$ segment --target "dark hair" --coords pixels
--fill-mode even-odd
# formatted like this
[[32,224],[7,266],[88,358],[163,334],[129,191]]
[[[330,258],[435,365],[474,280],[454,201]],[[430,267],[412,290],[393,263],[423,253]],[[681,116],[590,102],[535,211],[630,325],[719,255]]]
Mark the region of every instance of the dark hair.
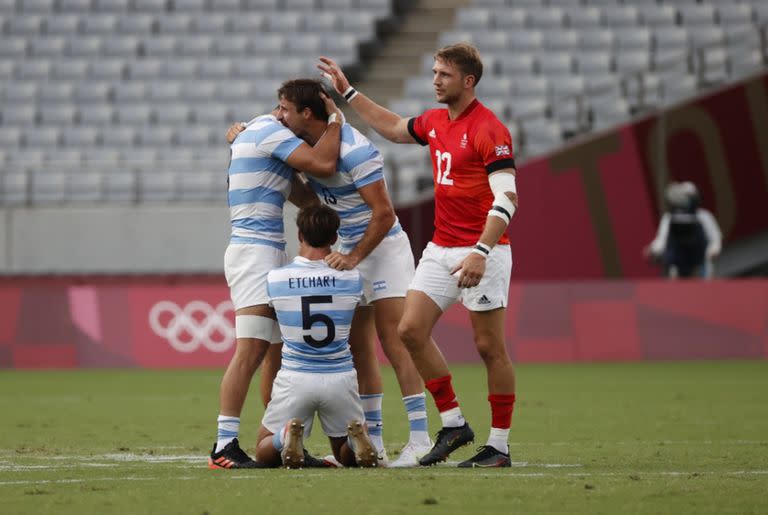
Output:
[[320,91],[328,95],[328,93],[320,80],[312,79],[295,79],[284,82],[277,91],[278,98],[284,98],[288,101],[296,105],[297,111],[301,112],[304,108],[309,108],[316,119],[321,120],[325,120],[328,116],[324,102],[320,96]]
[[464,76],[471,75],[475,77],[475,87],[479,82],[483,73],[483,64],[478,50],[473,45],[463,42],[443,47],[434,54],[434,58],[455,65]]
[[335,211],[328,206],[320,204],[306,207],[301,209],[298,214],[296,221],[300,238],[313,248],[322,248],[327,247],[335,242],[337,233],[340,223],[339,217]]

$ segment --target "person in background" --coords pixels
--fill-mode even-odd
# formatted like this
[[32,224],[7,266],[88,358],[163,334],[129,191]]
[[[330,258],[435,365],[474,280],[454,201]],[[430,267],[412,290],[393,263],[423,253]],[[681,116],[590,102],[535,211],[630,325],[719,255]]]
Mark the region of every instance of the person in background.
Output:
[[722,235],[719,225],[711,212],[701,207],[701,200],[697,187],[691,182],[673,182],[668,185],[665,194],[667,209],[660,221],[655,239],[644,250],[645,256],[661,263],[664,270],[664,275],[670,278],[684,278],[697,277],[712,278],[714,274],[714,259],[721,253]]

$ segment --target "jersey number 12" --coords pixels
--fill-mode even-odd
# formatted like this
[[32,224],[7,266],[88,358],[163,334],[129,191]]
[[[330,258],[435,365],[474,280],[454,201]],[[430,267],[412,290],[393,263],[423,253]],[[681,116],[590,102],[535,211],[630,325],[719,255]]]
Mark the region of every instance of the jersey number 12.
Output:
[[435,164],[437,175],[436,184],[453,185],[453,178],[450,177],[452,155],[448,152],[442,152],[439,150],[435,150],[436,158]]

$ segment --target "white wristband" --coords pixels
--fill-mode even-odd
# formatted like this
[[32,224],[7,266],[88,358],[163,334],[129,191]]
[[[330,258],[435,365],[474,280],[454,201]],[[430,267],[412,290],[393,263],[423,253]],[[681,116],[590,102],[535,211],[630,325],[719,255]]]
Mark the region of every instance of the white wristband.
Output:
[[483,258],[487,258],[488,257],[488,253],[485,252],[479,248],[476,247],[471,250],[471,253],[475,253],[483,257]]
[[336,123],[342,124],[341,120],[339,120],[336,112],[334,112],[328,117],[327,124]]

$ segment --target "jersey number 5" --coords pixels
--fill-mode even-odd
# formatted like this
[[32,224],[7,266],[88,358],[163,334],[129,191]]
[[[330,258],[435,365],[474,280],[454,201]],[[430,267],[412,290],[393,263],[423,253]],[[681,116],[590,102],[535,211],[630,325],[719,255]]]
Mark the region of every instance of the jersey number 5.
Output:
[[302,326],[305,331],[311,331],[314,324],[320,323],[325,325],[327,330],[326,337],[321,340],[317,340],[310,333],[303,336],[304,341],[309,345],[316,348],[324,347],[334,341],[335,337],[335,324],[330,316],[320,313],[311,314],[311,304],[333,303],[332,295],[314,295],[312,296],[305,296],[301,297],[302,305]]
[[452,155],[448,152],[442,152],[438,150],[435,151],[436,157],[435,165],[437,174],[437,184],[449,185],[453,185],[453,180],[450,176]]

